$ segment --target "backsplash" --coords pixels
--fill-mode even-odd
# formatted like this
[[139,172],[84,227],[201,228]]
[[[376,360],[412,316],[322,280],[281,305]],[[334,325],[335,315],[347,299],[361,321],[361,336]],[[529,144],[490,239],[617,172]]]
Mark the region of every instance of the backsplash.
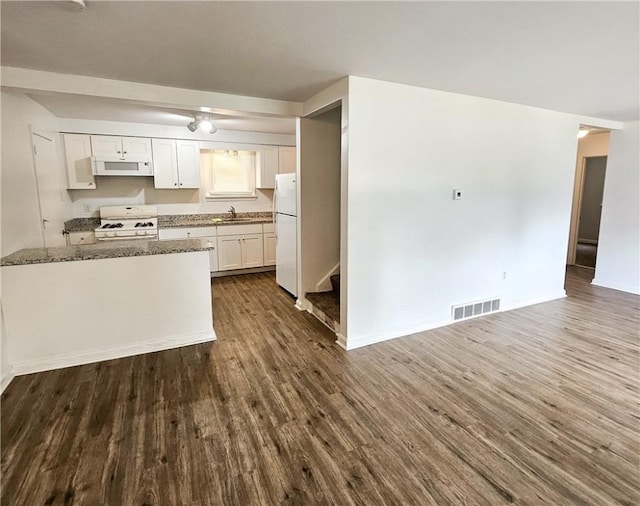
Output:
[[[153,185],[153,177],[96,177],[97,189],[93,190],[68,190],[71,202],[71,217],[76,218],[98,217],[100,207],[108,206],[153,204],[157,206],[159,214],[166,215],[189,214],[205,214],[226,213],[230,207],[234,206],[237,212],[272,212],[273,190],[256,190],[256,198],[231,200],[205,201],[204,196],[204,190],[192,189],[175,190],[171,189],[165,190],[156,189]],[[87,211],[84,206],[89,206]]]

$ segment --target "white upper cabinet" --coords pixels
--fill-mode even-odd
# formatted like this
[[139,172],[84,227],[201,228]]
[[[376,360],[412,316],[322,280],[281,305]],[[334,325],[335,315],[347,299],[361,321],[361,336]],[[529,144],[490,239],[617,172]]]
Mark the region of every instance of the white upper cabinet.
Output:
[[151,158],[152,151],[151,146],[151,139],[139,137],[129,137],[98,135],[91,135],[91,144],[93,156],[103,157],[115,160],[123,160],[141,158]]
[[154,171],[154,184],[155,188],[178,188],[178,170],[176,148],[176,141],[172,139],[152,139],[152,148]]
[[195,141],[176,140],[178,168],[179,188],[200,188],[201,183],[200,172],[200,151],[199,142]]
[[275,175],[281,173],[296,173],[296,148],[287,146],[266,146],[260,150],[260,160],[259,169],[256,173],[256,188],[265,189],[271,189],[275,188]]
[[83,134],[63,134],[64,140],[66,159],[68,182],[67,189],[96,189],[95,179],[92,172],[91,155],[92,157],[90,136]]
[[152,145],[154,172],[154,187],[161,189],[175,189],[200,188],[200,160],[199,143],[195,141],[188,141],[169,139],[152,139]]
[[278,149],[279,163],[278,168],[278,173],[295,173],[296,171],[297,162],[296,147],[280,146]]
[[271,189],[275,188],[275,176],[278,172],[279,154],[277,146],[266,146],[260,150],[259,168],[256,172],[256,188],[265,189]]

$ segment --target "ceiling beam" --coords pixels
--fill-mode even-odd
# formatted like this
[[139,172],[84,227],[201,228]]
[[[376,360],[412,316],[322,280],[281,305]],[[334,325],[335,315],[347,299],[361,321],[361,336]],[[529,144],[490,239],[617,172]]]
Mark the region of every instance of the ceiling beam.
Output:
[[195,90],[116,80],[13,67],[1,66],[1,81],[3,87],[42,92],[65,93],[132,101],[141,104],[159,107],[167,107],[198,110],[215,113],[244,113],[258,115],[296,117],[302,115],[302,103],[206,91]]

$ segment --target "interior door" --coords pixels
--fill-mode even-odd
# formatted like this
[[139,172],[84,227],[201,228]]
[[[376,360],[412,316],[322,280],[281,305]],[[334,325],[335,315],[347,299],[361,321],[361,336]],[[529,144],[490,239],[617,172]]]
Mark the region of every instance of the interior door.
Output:
[[57,153],[56,136],[53,132],[39,131],[31,131],[36,180],[43,236],[45,247],[66,246],[66,239],[62,232],[64,228],[64,221],[69,218],[68,208],[63,189],[65,185],[62,180],[63,172],[59,170],[60,164]]
[[587,158],[585,162],[584,182],[582,196],[578,230],[578,242],[590,244],[598,244],[602,205],[607,158],[608,157],[604,156]]

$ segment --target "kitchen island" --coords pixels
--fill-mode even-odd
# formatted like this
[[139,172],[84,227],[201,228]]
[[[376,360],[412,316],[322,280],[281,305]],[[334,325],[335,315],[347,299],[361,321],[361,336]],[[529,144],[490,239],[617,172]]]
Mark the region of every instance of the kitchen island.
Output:
[[76,365],[172,348],[214,340],[208,242],[199,238],[175,241],[153,241],[141,240],[104,242],[93,245],[24,249],[1,259],[2,271],[2,301],[8,345],[8,357],[15,375]]

